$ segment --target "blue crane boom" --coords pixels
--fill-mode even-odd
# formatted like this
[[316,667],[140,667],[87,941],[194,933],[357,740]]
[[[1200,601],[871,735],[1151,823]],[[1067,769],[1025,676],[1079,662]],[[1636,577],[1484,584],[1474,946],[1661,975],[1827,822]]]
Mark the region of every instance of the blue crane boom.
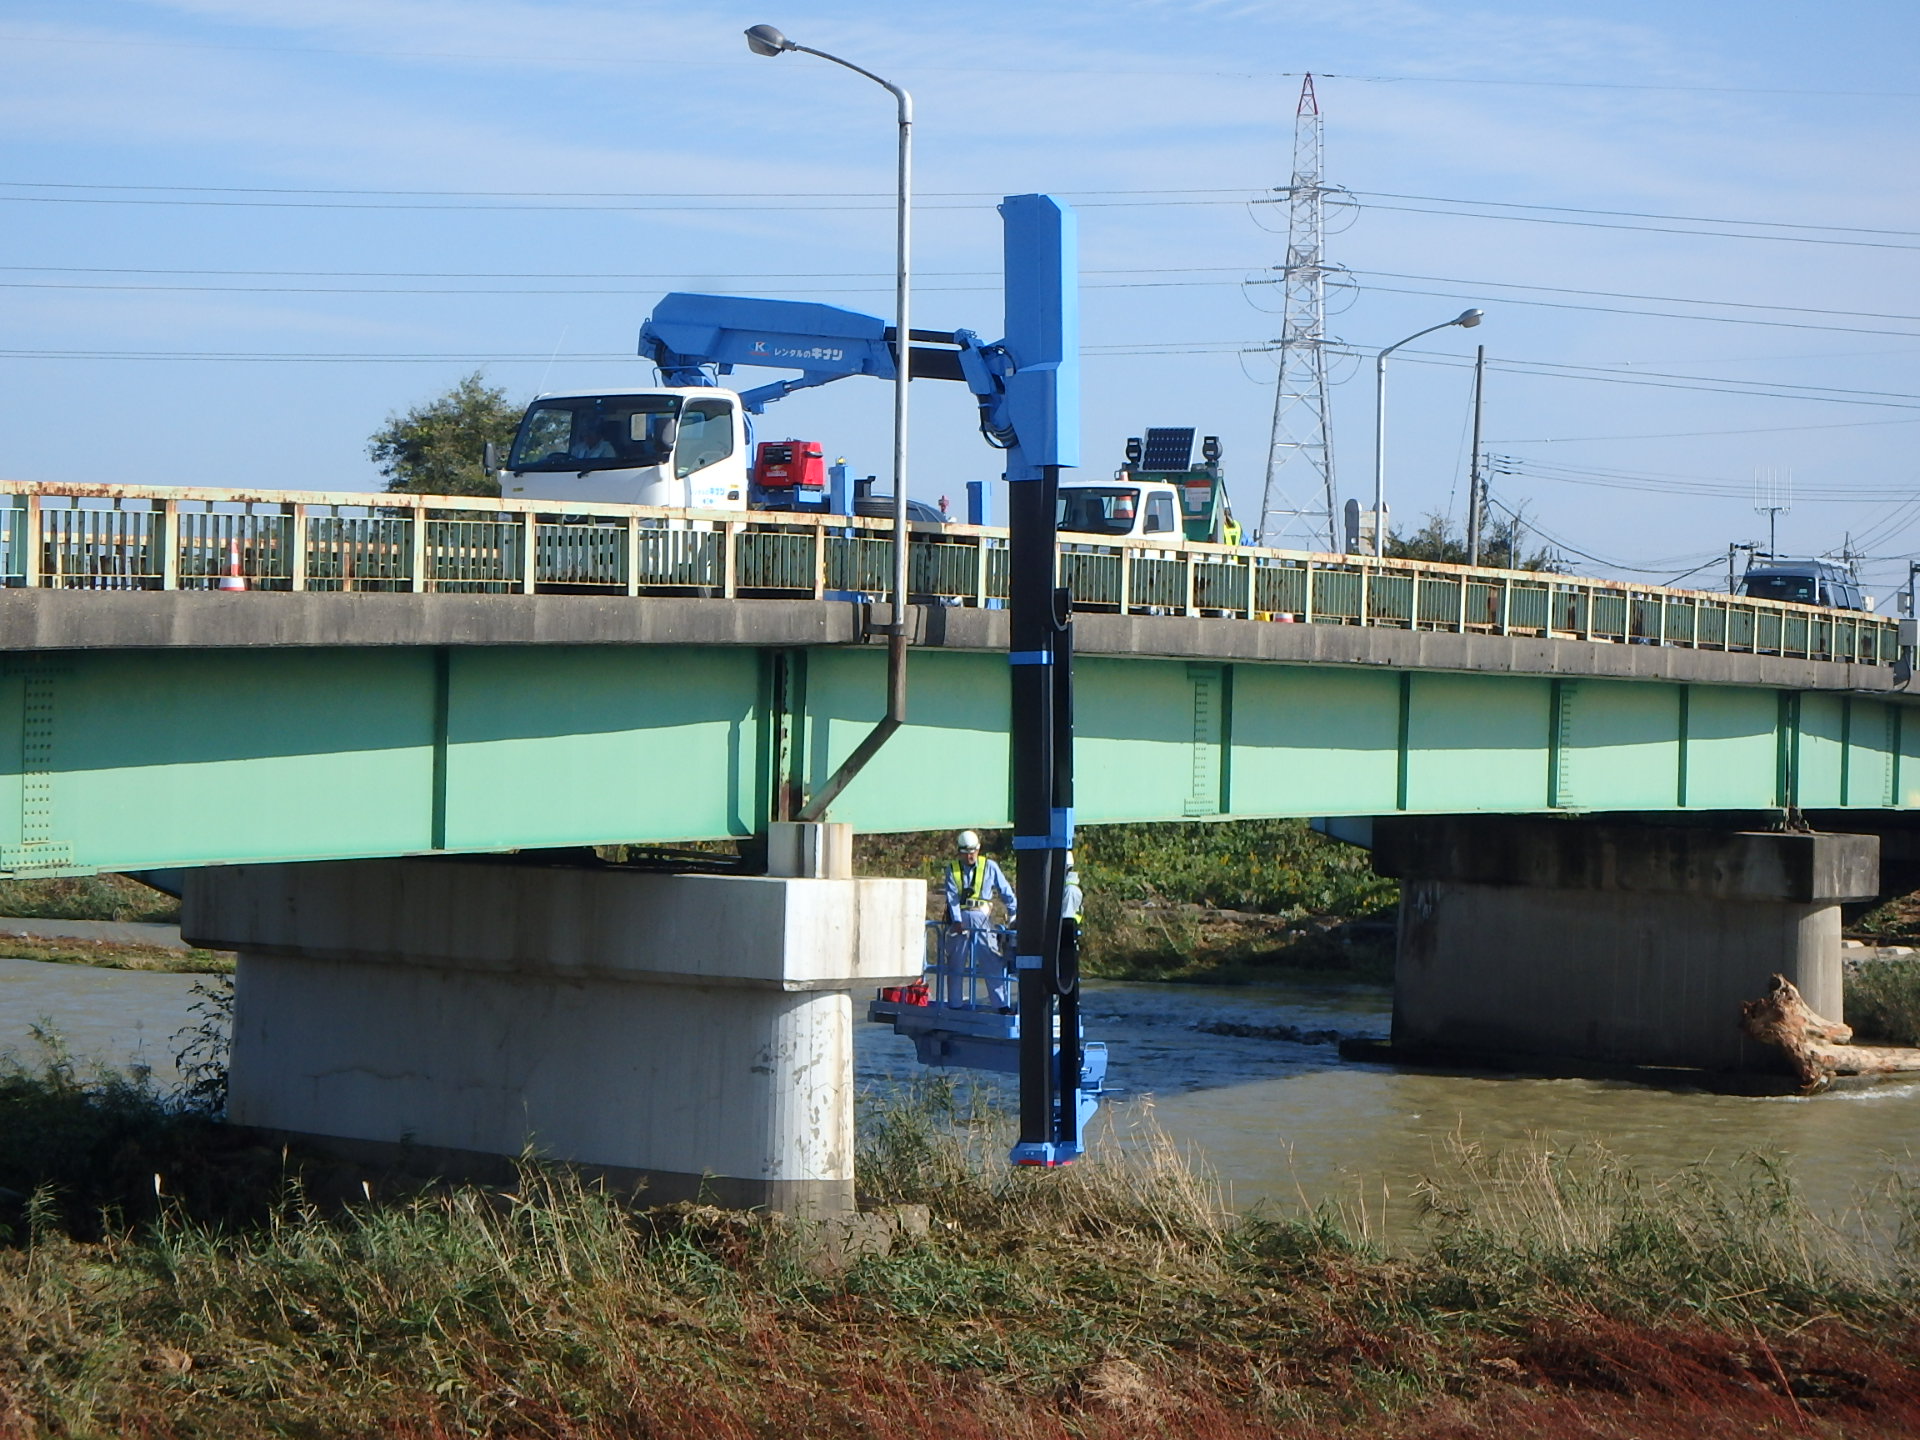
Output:
[[[803,374],[742,392],[741,403],[752,414],[763,414],[767,404],[795,391],[858,375],[891,381],[897,373],[894,329],[882,319],[841,307],[808,302],[674,292],[662,297],[640,329],[639,352],[659,368],[663,385],[715,386],[719,377],[742,365],[800,370]],[[912,378],[964,381],[987,409],[1000,406],[1013,365],[1004,344],[986,345],[972,332],[915,330],[911,334],[909,365]],[[1008,429],[1004,416],[990,416],[997,431]]]

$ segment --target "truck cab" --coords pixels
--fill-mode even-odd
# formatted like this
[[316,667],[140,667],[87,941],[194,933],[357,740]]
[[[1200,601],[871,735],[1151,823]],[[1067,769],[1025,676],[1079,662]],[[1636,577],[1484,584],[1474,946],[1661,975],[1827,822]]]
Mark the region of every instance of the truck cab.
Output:
[[1168,545],[1178,544],[1181,535],[1179,491],[1170,484],[1150,481],[1135,481],[1124,472],[1112,481],[1061,481],[1058,492],[1057,529],[1063,533],[1098,538],[1157,538]]
[[1126,442],[1126,462],[1110,481],[1063,480],[1060,485],[1057,527],[1061,532],[1099,537],[1157,539],[1172,546],[1185,541],[1239,544],[1240,531],[1227,503],[1218,438],[1203,437],[1201,464],[1193,465],[1194,428],[1154,428]]
[[537,396],[526,409],[500,477],[505,498],[628,504],[704,510],[746,510],[748,491],[748,436],[743,408],[736,392],[716,387],[665,387],[652,389],[613,389]]

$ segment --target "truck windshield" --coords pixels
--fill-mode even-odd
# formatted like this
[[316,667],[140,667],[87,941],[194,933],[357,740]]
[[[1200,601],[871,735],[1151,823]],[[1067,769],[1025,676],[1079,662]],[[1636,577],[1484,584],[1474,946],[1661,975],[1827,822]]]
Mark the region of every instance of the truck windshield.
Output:
[[667,421],[678,414],[682,398],[670,394],[572,397],[540,400],[523,417],[510,455],[509,468],[515,471],[579,471],[661,465],[671,456],[663,433]]
[[1813,604],[1816,600],[1815,580],[1810,576],[1786,574],[1760,574],[1748,573],[1743,583],[1743,593],[1748,597],[1807,604]]
[[1139,503],[1139,490],[1128,487],[1075,486],[1058,491],[1057,529],[1061,531],[1114,536],[1130,535],[1133,531]]

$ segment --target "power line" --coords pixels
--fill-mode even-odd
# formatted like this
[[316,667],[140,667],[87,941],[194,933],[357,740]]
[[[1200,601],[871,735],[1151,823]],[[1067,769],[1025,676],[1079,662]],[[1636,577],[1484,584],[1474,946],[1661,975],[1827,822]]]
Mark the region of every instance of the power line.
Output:
[[1506,439],[1498,442],[1502,447],[1533,444],[1589,443],[1677,438],[1703,438],[1730,435],[1744,435],[1915,424],[1920,422],[1914,419],[1868,420],[1848,422],[1829,422],[1801,425],[1756,427],[1678,432],[1661,432],[1626,435],[1608,435]]
[[1446,204],[1534,210],[1559,213],[1649,219],[1722,225],[1740,225],[1759,228],[1780,228],[1920,238],[1920,231],[1699,216],[1661,212],[1640,212],[1625,210],[1455,198],[1383,192],[1355,191],[1355,195],[1372,195],[1384,198]]
[[[0,195],[0,203],[107,206],[382,211],[404,212],[601,213],[734,213],[865,212],[894,209],[891,204],[782,204],[775,206],[749,201],[733,204],[644,203],[593,205],[530,203],[523,204],[413,203],[399,202],[365,203],[330,200],[244,200],[84,196]],[[1276,203],[1266,199],[1243,199],[1090,200],[1078,202],[1078,208],[1149,208],[1227,206]],[[916,211],[958,211],[990,208],[991,200],[957,204],[913,205]]]
[[[1488,363],[1510,373],[1547,378],[1576,379],[1719,394],[1851,404],[1881,408],[1920,408],[1920,394],[1869,391],[1836,387],[1803,387],[1783,384],[1778,388],[1754,388],[1766,382],[1750,382],[1718,377],[1678,376],[1657,372],[1640,372],[1630,375],[1593,367],[1514,359],[1502,359]],[[1457,367],[1473,362],[1441,352],[1409,351],[1401,352],[1410,362]],[[1348,346],[1342,352],[1359,358],[1367,353],[1363,348]]]
[[1621,292],[1450,277],[1442,277],[1369,270],[1348,273],[1422,282],[1451,284],[1481,289],[1516,289],[1534,292],[1693,305],[1762,310],[1782,313],[1920,322],[1920,315],[1897,312],[1869,312],[1819,307],[1783,305],[1627,292]]
[[[1361,83],[1408,83],[1473,85],[1719,94],[1739,94],[1908,99],[1920,98],[1920,92],[1728,86],[1674,85],[1652,83],[1524,79],[1493,77],[1416,76],[1408,75],[1344,75],[1331,72],[1316,72],[1324,79],[1338,79]],[[1279,72],[1284,76],[1294,72]]]
[[1901,251],[1920,250],[1920,245],[1897,244],[1888,242],[1823,238],[1810,236],[1757,234],[1728,230],[1706,230],[1648,225],[1617,224],[1603,221],[1572,219],[1540,215],[1507,215],[1458,210],[1436,209],[1428,206],[1385,204],[1374,201],[1363,201],[1364,208],[1452,217],[1603,229],[1636,233],[1658,233],[1713,238],[1727,238],[1850,248],[1870,248]]
[[[0,180],[0,187],[70,190],[216,194],[470,198],[567,199],[723,199],[746,200],[789,199],[869,199],[894,201],[894,192],[750,192],[738,190],[691,192],[469,190],[415,189],[123,184],[100,182],[56,182]],[[1261,186],[1238,187],[1063,190],[1055,193],[1065,196],[1108,195],[1139,196],[1242,196],[1264,190]],[[918,198],[960,198],[996,200],[1004,197],[998,191],[917,191]]]
[[[1771,320],[1747,317],[1696,314],[1512,297],[1504,297],[1503,303],[1561,310],[1739,325],[1768,328],[1787,328],[1804,331],[1874,335],[1920,339],[1920,331],[1829,325],[1798,321]],[[1430,296],[1441,298],[1475,298],[1471,295],[1392,286],[1368,285],[1370,292]]]
[[[892,279],[888,272],[713,272],[691,268],[674,272],[489,272],[341,271],[0,265],[0,272],[285,278],[624,280],[649,280],[664,283],[681,283],[691,274],[699,274],[703,280]],[[1147,266],[1081,270],[1082,275],[1247,273],[1262,268],[1258,265],[1233,266],[1157,267]],[[1000,278],[1000,270],[968,270],[960,271],[916,271],[916,276],[939,278]]]

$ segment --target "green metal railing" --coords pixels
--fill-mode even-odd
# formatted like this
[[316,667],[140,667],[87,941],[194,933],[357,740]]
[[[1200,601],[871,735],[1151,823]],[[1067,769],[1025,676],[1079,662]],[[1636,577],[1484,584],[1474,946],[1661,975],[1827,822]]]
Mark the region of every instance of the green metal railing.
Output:
[[[683,512],[610,505],[469,498],[55,485],[0,481],[0,582],[9,587],[156,590],[190,589],[681,595],[785,599],[883,598],[891,584],[891,521],[759,512]],[[1060,545],[1060,576],[1081,610],[1478,633],[1686,647],[1889,666],[1899,658],[1898,626],[1885,617],[1709,593],[1536,573],[1246,548],[1072,539]],[[909,552],[909,589],[921,603],[994,607],[1007,597],[1007,536],[1002,530],[956,525],[914,525]]]

